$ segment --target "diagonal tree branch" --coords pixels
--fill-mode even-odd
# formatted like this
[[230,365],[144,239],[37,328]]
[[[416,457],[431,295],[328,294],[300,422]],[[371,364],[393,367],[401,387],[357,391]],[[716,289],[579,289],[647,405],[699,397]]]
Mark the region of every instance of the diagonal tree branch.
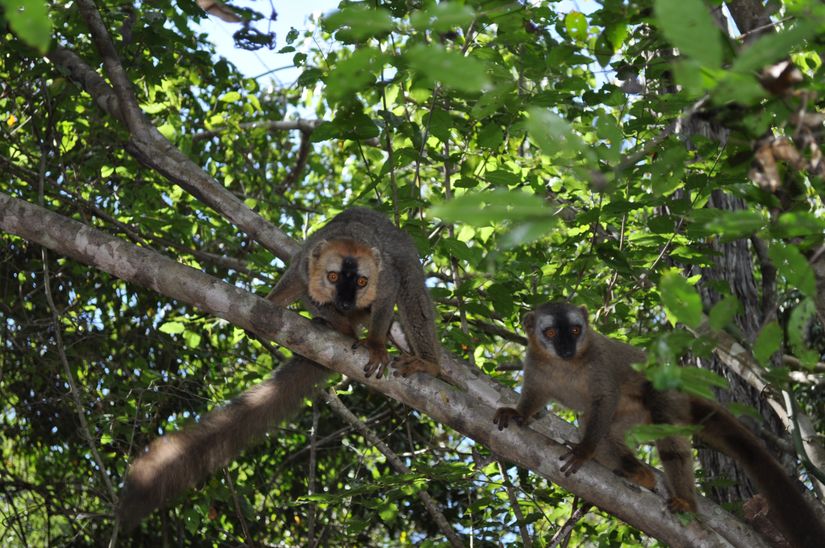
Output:
[[[139,162],[155,170],[219,213],[281,259],[288,260],[297,249],[297,244],[281,231],[247,206],[236,196],[204,171],[171,143],[151,124],[141,115],[138,120],[130,122],[140,129],[131,135],[126,148]],[[117,94],[102,77],[75,53],[65,48],[57,48],[48,54],[48,58],[74,82],[87,92],[101,109],[127,126],[122,103]]]
[[649,534],[674,546],[765,546],[756,533],[717,506],[705,500],[699,501],[701,519],[684,525],[668,511],[661,496],[628,484],[597,463],[590,462],[578,473],[568,477],[559,471],[560,458],[568,449],[556,440],[575,440],[574,428],[551,414],[527,428],[515,428],[499,431],[493,427],[492,418],[498,406],[515,402],[518,395],[447,355],[443,369],[465,389],[458,389],[426,374],[412,378],[364,379],[362,367],[368,356],[365,349],[351,350],[351,340],[257,296],[158,254],[42,208],[0,193],[0,228],[123,279],[193,306],[264,338],[281,344],[313,361],[320,363],[420,411],[480,443],[509,461],[529,469]]

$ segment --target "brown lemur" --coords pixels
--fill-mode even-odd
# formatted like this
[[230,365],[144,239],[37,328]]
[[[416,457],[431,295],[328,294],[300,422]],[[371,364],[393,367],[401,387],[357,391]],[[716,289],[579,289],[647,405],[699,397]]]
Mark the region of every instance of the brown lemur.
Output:
[[[437,376],[440,372],[434,308],[425,284],[425,275],[413,239],[380,214],[364,208],[351,208],[339,214],[308,238],[292,259],[289,266],[267,298],[275,304],[286,306],[302,298],[316,316],[336,330],[354,338],[363,323],[369,328],[367,338],[352,345],[364,344],[369,351],[369,359],[364,368],[365,374],[381,377],[390,361],[386,346],[394,309],[397,304],[402,329],[412,354],[399,356],[393,363],[397,373],[405,376],[418,370]],[[271,378],[248,390],[228,404],[209,413],[198,423],[155,440],[130,466],[118,510],[121,526],[127,530],[135,526],[142,518],[231,461],[245,448],[300,409],[304,399],[331,375],[332,371],[300,356],[296,356],[275,371]]]
[[[632,368],[631,364],[644,362],[647,358],[642,350],[604,336],[589,327],[587,309],[562,302],[550,302],[525,315],[523,321],[528,340],[528,349],[524,364],[524,378],[521,396],[516,408],[502,407],[497,410],[494,421],[500,429],[506,428],[511,420],[523,426],[552,399],[582,414],[583,434],[581,441],[562,457],[561,471],[568,475],[574,473],[591,457],[621,476],[651,490],[655,488],[655,479],[651,471],[637,459],[623,439],[627,429],[638,424],[690,424],[702,426],[695,434],[710,446],[736,459],[760,489],[776,514],[783,533],[794,546],[805,547],[822,546],[825,541],[825,529],[784,470],[765,448],[760,440],[718,403],[676,391],[657,391],[643,375]],[[696,511],[692,451],[689,439],[681,436],[660,438],[656,443],[664,470],[670,497],[667,504],[671,511]]]

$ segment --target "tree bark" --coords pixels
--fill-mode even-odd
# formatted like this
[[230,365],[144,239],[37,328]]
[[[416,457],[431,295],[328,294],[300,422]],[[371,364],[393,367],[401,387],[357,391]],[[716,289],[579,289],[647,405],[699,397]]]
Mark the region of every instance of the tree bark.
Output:
[[[753,274],[753,259],[746,239],[726,243],[715,242],[711,246],[717,253],[712,267],[701,269],[702,277],[697,286],[703,299],[703,304],[708,310],[722,298],[714,286],[720,282],[728,287],[731,294],[739,300],[743,310],[736,317],[736,324],[748,341],[753,341],[760,330],[763,314],[757,284]],[[756,495],[755,486],[734,460],[712,449],[698,447],[699,460],[709,483],[706,489],[707,494],[718,503],[740,503]],[[735,402],[754,406],[762,416],[765,428],[780,436],[784,433],[784,425],[778,420],[774,411],[756,388],[714,356],[713,358],[701,360],[702,366],[724,377],[729,382],[729,389],[716,391],[717,400],[723,404]],[[745,208],[743,200],[720,191],[713,191],[707,206],[729,211]],[[719,485],[713,481],[723,479],[732,481],[732,485]],[[783,453],[773,448],[774,455],[781,461]]]

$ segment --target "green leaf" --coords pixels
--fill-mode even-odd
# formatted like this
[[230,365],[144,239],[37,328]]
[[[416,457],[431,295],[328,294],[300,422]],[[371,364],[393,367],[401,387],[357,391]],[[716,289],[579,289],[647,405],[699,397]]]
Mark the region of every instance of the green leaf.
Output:
[[477,135],[477,142],[480,147],[490,149],[496,149],[503,144],[504,138],[504,133],[498,124],[488,123],[480,129]]
[[816,313],[816,307],[811,297],[803,300],[792,310],[788,324],[787,330],[790,346],[793,353],[804,365],[812,368],[817,362],[819,357],[818,353],[811,349],[808,344],[809,323]]
[[769,248],[768,255],[779,273],[786,281],[790,285],[796,288],[807,297],[812,298],[816,297],[816,283],[814,274],[807,260],[802,254],[797,247],[791,244],[786,244],[776,243]]
[[528,112],[529,117],[526,123],[526,128],[531,137],[544,153],[550,156],[558,154],[565,155],[574,155],[585,150],[585,146],[581,138],[567,121],[549,110],[541,108],[531,108]]
[[765,34],[756,41],[751,43],[739,53],[731,68],[732,72],[750,72],[757,71],[788,56],[790,52],[807,39],[816,35],[820,25],[816,19],[799,19],[793,27],[784,29],[775,33]]
[[813,213],[805,211],[795,211],[784,213],[780,215],[771,228],[771,233],[779,238],[793,238],[801,236],[818,236],[825,231],[825,219]]
[[416,11],[411,15],[410,20],[413,27],[420,31],[444,32],[467,26],[475,19],[475,13],[471,7],[455,2],[443,2],[434,5],[423,11]]
[[452,238],[443,238],[440,243],[446,249],[450,255],[454,256],[464,261],[471,261],[476,255],[476,253],[468,247],[466,243]]
[[625,435],[625,439],[629,445],[634,446],[653,442],[659,439],[674,436],[691,436],[703,427],[695,425],[650,424],[640,424],[630,428]]
[[355,4],[333,13],[325,17],[322,24],[323,28],[330,32],[338,30],[338,38],[347,41],[354,40],[359,41],[369,37],[382,35],[394,28],[394,23],[390,12],[383,8],[370,7],[364,4]]
[[516,185],[522,181],[522,177],[518,174],[512,172],[505,169],[499,169],[487,172],[484,176],[484,179],[497,186],[505,186]]
[[660,282],[659,289],[662,301],[667,310],[679,321],[690,327],[695,328],[699,326],[702,320],[702,302],[698,293],[679,272],[672,270],[663,275]]
[[201,334],[188,330],[187,329],[184,333],[183,337],[186,343],[187,347],[192,348],[196,348],[200,345],[201,339]]
[[4,9],[4,15],[7,20],[12,31],[25,43],[35,48],[41,53],[45,53],[48,49],[51,40],[52,26],[48,11],[48,3],[43,0],[0,0],[0,4]]
[[727,295],[720,301],[715,304],[711,309],[709,313],[709,324],[713,329],[718,331],[723,329],[729,325],[741,308],[739,300],[734,295]]
[[389,522],[394,521],[398,513],[398,509],[395,503],[390,502],[383,505],[379,511],[379,516],[383,522]]
[[529,221],[519,222],[510,230],[502,236],[499,244],[502,249],[509,249],[523,245],[545,237],[557,226],[559,221],[556,217],[547,217],[545,218]]
[[241,97],[240,93],[236,91],[231,91],[226,93],[219,97],[219,101],[223,102],[232,103],[236,103],[240,101]]
[[682,386],[681,375],[681,368],[670,363],[651,367],[645,371],[645,374],[652,383],[654,388],[659,391],[670,390],[677,390]]
[[405,53],[405,57],[415,71],[426,76],[431,80],[441,82],[445,87],[459,91],[470,93],[481,92],[488,84],[484,63],[475,58],[463,55],[460,51],[448,50],[437,44],[425,45],[419,44],[411,48]]
[[783,339],[782,329],[776,321],[772,321],[764,325],[754,342],[752,351],[755,358],[758,362],[764,366],[768,366],[770,358],[775,352],[779,351]]
[[728,382],[722,377],[712,371],[696,367],[683,367],[681,371],[682,389],[686,393],[708,399],[714,399],[714,394],[713,387],[724,389],[728,389]]
[[575,11],[570,11],[565,17],[564,21],[565,27],[569,35],[575,39],[581,41],[586,41],[588,38],[588,26],[586,18],[581,12]]
[[435,109],[430,113],[429,122],[430,134],[436,137],[443,143],[449,142],[450,138],[450,130],[453,125],[453,121],[449,113],[440,109]]
[[356,93],[365,89],[375,82],[377,76],[390,57],[376,49],[368,47],[363,47],[357,49],[351,56],[337,63],[325,79],[327,84],[326,91],[327,95],[332,102],[341,102],[354,98]]
[[714,217],[706,223],[705,227],[710,233],[719,235],[723,241],[729,241],[749,236],[758,231],[765,225],[765,220],[762,214],[756,211],[742,210],[731,211],[719,210],[713,210]]
[[715,68],[721,66],[723,56],[722,43],[719,30],[710,14],[708,6],[701,0],[655,0],[655,14],[657,25],[668,41],[685,55],[698,61],[708,68]]
[[180,322],[173,321],[163,323],[159,328],[159,331],[169,334],[178,334],[184,332],[185,328],[184,324]]
[[432,207],[428,212],[430,216],[439,218],[446,222],[459,222],[469,224],[473,226],[486,226],[493,223],[507,221],[516,222],[525,220],[552,216],[552,211],[541,198],[535,195],[520,191],[514,191],[496,190],[491,192],[478,192],[468,193],[449,201]]

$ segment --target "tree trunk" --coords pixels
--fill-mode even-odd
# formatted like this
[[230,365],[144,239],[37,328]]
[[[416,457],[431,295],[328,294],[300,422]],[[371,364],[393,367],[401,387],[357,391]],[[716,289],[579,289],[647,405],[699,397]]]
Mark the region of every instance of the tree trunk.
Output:
[[[715,257],[713,266],[701,269],[702,278],[697,285],[707,311],[723,297],[716,288],[726,286],[732,295],[738,299],[742,308],[735,321],[747,341],[753,341],[758,333],[764,318],[759,292],[753,274],[753,257],[747,240],[742,239],[727,243],[714,241],[710,246],[719,254]],[[718,503],[738,503],[749,499],[756,493],[754,485],[732,459],[714,450],[700,447],[698,451],[700,463],[705,474],[705,493]],[[717,399],[723,404],[734,402],[750,405],[756,408],[764,419],[762,425],[767,430],[781,436],[784,432],[783,426],[771,408],[754,388],[743,379],[726,367],[715,357],[701,360],[701,366],[723,376],[728,382],[731,389],[717,392]],[[745,209],[744,201],[720,191],[713,191],[707,206],[727,211]],[[781,453],[769,444],[769,449],[781,460]],[[733,485],[718,484],[718,480],[731,480]]]

